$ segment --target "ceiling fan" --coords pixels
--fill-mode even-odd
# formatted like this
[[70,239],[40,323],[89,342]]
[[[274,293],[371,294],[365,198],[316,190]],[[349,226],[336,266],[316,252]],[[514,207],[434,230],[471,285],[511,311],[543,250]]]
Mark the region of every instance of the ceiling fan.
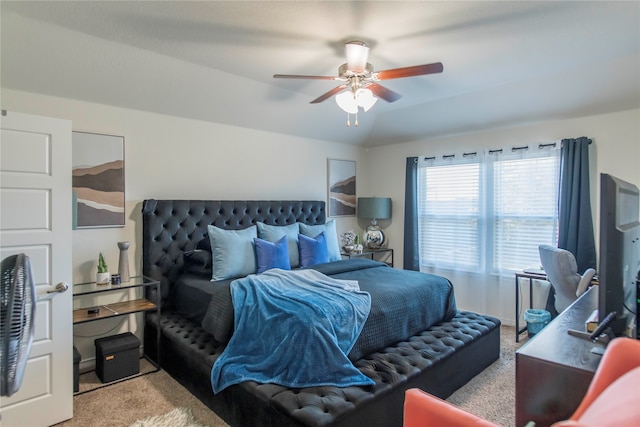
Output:
[[[309,103],[319,103],[335,95],[337,104],[349,114],[357,114],[359,106],[367,111],[374,105],[377,100],[373,95],[383,99],[388,102],[394,102],[399,99],[401,95],[379,84],[378,81],[438,73],[443,72],[443,63],[436,63],[398,68],[374,72],[373,66],[367,62],[370,49],[361,41],[350,41],[345,44],[347,63],[341,65],[338,70],[338,76],[289,75],[285,74],[274,74],[273,78],[309,79],[330,80],[344,82],[315,99]],[[349,120],[346,125],[350,125]]]

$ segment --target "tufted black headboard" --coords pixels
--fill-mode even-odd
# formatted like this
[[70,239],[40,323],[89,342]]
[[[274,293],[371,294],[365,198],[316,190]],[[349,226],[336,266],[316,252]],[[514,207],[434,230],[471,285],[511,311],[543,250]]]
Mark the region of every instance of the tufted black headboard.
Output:
[[[164,200],[149,199],[144,201],[142,209],[143,219],[143,274],[147,276],[161,281],[163,305],[169,307],[171,302],[166,300],[170,290],[170,285],[175,282],[183,267],[183,252],[195,249],[202,239],[208,239],[207,225],[213,225],[226,229],[242,229],[259,222],[271,225],[284,225],[300,222],[311,225],[324,224],[326,219],[325,201],[240,201]],[[158,296],[148,295],[154,302]]]

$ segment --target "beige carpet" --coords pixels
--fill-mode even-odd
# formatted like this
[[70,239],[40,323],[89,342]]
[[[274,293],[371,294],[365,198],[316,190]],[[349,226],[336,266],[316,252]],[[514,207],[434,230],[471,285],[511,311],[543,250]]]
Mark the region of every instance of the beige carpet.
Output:
[[178,407],[185,407],[190,408],[196,421],[201,424],[211,427],[226,427],[225,423],[195,397],[179,384],[164,371],[159,371],[115,384],[90,392],[74,396],[74,415],[72,419],[57,425],[63,427],[109,426],[109,427],[128,426],[139,420],[152,416],[165,414]]
[[473,414],[504,427],[515,427],[515,351],[527,341],[527,334],[520,335],[520,343],[515,343],[515,327],[501,326],[501,350],[499,359],[448,398],[447,401]]
[[[212,427],[223,427],[228,425],[162,370],[122,382],[74,397],[74,416],[71,420],[57,425],[58,427],[115,426],[127,427],[135,422],[148,417],[165,414],[178,407],[190,408],[197,423]],[[514,427],[515,421],[515,350],[526,341],[526,334],[522,336],[519,344],[515,344],[515,328],[502,326],[501,331],[501,358],[456,392],[447,400],[469,412],[505,427]],[[90,374],[83,374],[83,382],[90,383],[94,382]]]

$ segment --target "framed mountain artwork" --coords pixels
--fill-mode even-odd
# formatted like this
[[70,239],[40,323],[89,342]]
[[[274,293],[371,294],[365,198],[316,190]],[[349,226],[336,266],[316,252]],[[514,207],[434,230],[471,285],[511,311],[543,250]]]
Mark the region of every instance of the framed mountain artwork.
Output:
[[349,160],[328,159],[328,213],[330,217],[343,216],[355,216],[356,212],[356,162]]
[[124,137],[74,131],[72,137],[72,159],[73,219],[74,229],[108,227],[123,227],[125,223],[124,146]]

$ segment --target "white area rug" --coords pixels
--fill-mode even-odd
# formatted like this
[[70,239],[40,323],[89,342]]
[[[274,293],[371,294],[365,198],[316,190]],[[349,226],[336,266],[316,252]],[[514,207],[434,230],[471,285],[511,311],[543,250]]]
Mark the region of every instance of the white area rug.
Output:
[[163,415],[152,416],[141,420],[139,420],[130,425],[130,427],[206,427],[195,420],[190,408],[184,407],[179,407]]

